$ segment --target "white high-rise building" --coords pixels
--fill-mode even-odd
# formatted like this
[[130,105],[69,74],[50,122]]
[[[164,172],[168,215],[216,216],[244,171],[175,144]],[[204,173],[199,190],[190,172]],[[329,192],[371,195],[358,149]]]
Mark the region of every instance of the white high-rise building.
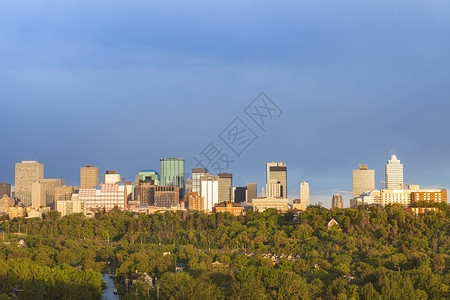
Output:
[[[272,162],[270,163],[266,163],[266,184],[270,184],[275,181],[278,181],[280,184],[279,196],[277,196],[278,191],[273,189],[267,190],[267,197],[284,197],[287,198],[287,171],[286,164],[281,162]],[[270,193],[275,192],[275,195]]]
[[219,176],[207,175],[201,178],[201,196],[204,200],[204,211],[212,211],[214,205],[219,203]]
[[301,205],[301,209],[306,209],[308,205],[309,207],[310,202],[309,185],[307,182],[302,182],[300,185],[300,195]]
[[15,196],[20,199],[24,206],[32,206],[32,184],[36,181],[44,178],[44,165],[35,161],[23,161],[20,163],[15,163]]
[[387,163],[385,169],[385,177],[386,189],[391,190],[402,190],[403,188],[403,164],[400,163],[400,160],[397,159],[396,155],[391,155],[390,159]]

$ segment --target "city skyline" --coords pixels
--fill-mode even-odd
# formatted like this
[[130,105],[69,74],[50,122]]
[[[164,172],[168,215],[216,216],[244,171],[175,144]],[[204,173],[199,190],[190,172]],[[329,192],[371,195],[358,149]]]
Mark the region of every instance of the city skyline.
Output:
[[[77,184],[80,167],[92,164],[104,170],[115,170],[129,181],[142,169],[157,169],[161,157],[184,157],[187,171],[197,166],[193,158],[234,119],[240,116],[258,137],[239,157],[232,152],[234,163],[223,172],[232,173],[236,187],[253,181],[263,188],[266,179],[260,165],[270,161],[283,161],[289,166],[288,187],[297,187],[300,182],[307,181],[311,189],[311,202],[331,206],[330,196],[339,190],[352,190],[351,171],[360,164],[366,164],[375,170],[376,188],[383,187],[384,165],[391,150],[396,149],[405,167],[405,182],[445,188],[450,182],[450,155],[446,129],[450,126],[449,112],[450,42],[447,38],[450,25],[447,14],[450,4],[441,0],[435,3],[371,2],[285,2],[276,4],[258,1],[217,3],[140,3],[136,6],[66,1],[59,6],[37,0],[31,9],[22,2],[5,2],[0,13],[0,43],[5,46],[0,49],[0,88],[4,114],[0,121],[6,143],[0,159],[0,181],[13,183],[14,161],[35,160],[45,163],[47,178],[64,178],[69,186]],[[242,118],[245,108],[263,90],[284,113],[263,130],[251,120]],[[288,197],[296,197],[298,188],[288,188]],[[432,147],[424,141],[436,140],[440,143]]]

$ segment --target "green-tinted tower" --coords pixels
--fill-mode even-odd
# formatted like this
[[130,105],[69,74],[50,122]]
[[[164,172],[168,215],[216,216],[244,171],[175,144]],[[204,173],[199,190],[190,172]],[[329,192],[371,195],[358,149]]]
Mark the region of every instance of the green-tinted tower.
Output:
[[185,190],[185,160],[181,158],[168,158],[160,160],[160,186],[178,186],[180,190],[180,199],[183,199]]

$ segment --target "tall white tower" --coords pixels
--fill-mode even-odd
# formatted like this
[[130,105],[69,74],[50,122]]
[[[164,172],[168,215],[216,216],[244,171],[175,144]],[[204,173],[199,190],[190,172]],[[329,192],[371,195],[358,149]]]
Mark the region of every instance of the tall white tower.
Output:
[[301,208],[305,210],[310,203],[309,184],[306,182],[302,182],[300,185],[300,190]]
[[403,166],[397,158],[395,154],[393,156],[392,154],[390,159],[387,163],[385,169],[385,177],[386,189],[393,190],[399,190],[403,189]]

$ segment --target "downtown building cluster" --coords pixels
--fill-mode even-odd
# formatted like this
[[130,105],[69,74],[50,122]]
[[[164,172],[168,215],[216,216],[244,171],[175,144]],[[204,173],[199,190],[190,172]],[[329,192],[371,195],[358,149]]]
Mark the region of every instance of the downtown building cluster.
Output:
[[303,181],[300,189],[303,200],[297,198],[291,206],[287,193],[287,168],[285,163],[270,162],[266,164],[266,185],[262,189],[262,196],[258,197],[257,183],[249,183],[245,186],[233,186],[233,176],[229,173],[212,174],[205,168],[193,168],[190,176],[185,174],[185,161],[181,158],[167,158],[160,160],[160,170],[147,169],[138,172],[134,181],[127,181],[115,171],[111,170],[106,171],[101,181],[98,167],[89,165],[80,168],[80,186],[66,186],[64,179],[54,179],[44,178],[44,165],[36,161],[23,161],[15,164],[15,191],[11,193],[11,185],[7,183],[0,184],[3,197],[0,202],[0,214],[9,214],[10,218],[19,217],[40,217],[50,211],[57,211],[64,215],[78,213],[82,213],[88,216],[94,216],[97,211],[102,210],[108,211],[114,208],[140,213],[150,213],[158,211],[175,210],[194,210],[208,212],[229,212],[235,215],[240,215],[250,208],[259,211],[273,208],[283,212],[292,208],[305,210],[309,203],[309,185]]
[[[353,197],[350,201],[350,207],[354,208],[362,206],[383,206],[394,204],[398,204],[402,205],[409,210],[415,213],[422,213],[425,208],[418,208],[416,206],[438,202],[447,203],[447,190],[443,188],[430,188],[424,189],[417,185],[404,183],[403,165],[396,155],[392,155],[385,166],[385,188],[379,189],[375,189],[375,171],[368,169],[368,165],[360,165],[358,170],[353,170],[353,189],[352,193]],[[342,205],[339,201],[334,202],[335,196],[342,198],[342,195],[335,195],[333,198],[333,205],[339,206]],[[437,208],[427,207],[426,210],[438,210]]]

